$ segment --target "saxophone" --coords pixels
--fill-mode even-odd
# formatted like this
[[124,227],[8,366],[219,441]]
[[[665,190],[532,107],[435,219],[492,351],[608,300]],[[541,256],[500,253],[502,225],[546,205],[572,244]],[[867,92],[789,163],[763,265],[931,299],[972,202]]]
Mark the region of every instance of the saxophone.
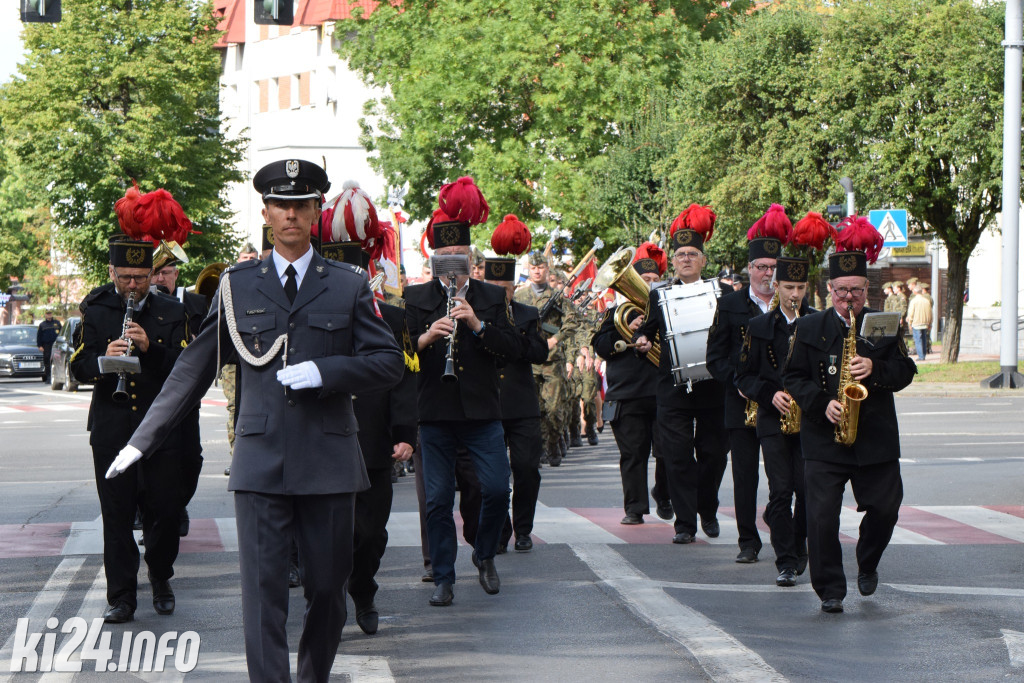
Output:
[[835,430],[835,442],[849,447],[856,441],[860,404],[869,395],[866,387],[852,378],[850,366],[856,353],[856,339],[857,329],[855,317],[851,309],[849,331],[844,342],[838,395],[838,399],[842,406],[842,412]]
[[[756,418],[758,409],[758,405],[755,400],[747,399],[744,414],[744,425],[747,427],[756,427]],[[780,303],[780,296],[779,289],[776,287],[772,300],[769,303],[768,310],[771,311],[778,307]]]
[[[796,402],[788,392],[784,392],[790,397],[790,412],[786,415],[781,415],[780,420],[780,429],[782,434],[787,435],[794,435],[800,433],[801,410]],[[799,303],[793,306],[797,319],[799,316]]]

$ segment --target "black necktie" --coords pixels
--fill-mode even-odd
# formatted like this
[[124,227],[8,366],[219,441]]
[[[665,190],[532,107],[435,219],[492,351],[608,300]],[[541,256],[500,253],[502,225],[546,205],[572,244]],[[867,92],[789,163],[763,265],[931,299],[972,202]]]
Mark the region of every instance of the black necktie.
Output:
[[289,264],[285,272],[287,278],[284,284],[284,289],[285,293],[288,298],[290,303],[294,302],[297,292],[297,284],[296,277],[297,273],[293,265]]

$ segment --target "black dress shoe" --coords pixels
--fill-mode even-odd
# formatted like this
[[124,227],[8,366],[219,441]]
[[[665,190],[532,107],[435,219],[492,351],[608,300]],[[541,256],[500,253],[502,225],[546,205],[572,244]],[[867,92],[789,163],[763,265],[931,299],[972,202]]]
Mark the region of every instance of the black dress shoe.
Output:
[[371,601],[369,605],[356,608],[356,620],[357,624],[364,633],[368,635],[372,635],[376,633],[378,629],[379,619],[379,614],[375,604]]
[[670,499],[658,500],[654,493],[654,489],[651,489],[651,494],[656,502],[656,513],[661,519],[670,520],[673,518],[674,512]]
[[828,599],[822,600],[821,607],[821,611],[828,613],[843,613],[843,600],[836,598]]
[[432,567],[428,566],[424,568],[424,573],[420,580],[423,582],[432,583],[434,579],[433,576],[433,572]]
[[752,548],[742,548],[735,560],[738,563],[745,563],[750,564],[758,562],[758,553]]
[[224,473],[225,476],[230,476],[231,469],[230,464],[229,466],[225,468]]
[[301,577],[298,566],[290,561],[289,566],[288,582],[289,588],[293,588],[301,586]]
[[620,524],[625,525],[639,525],[644,523],[643,516],[639,514],[633,513],[627,513],[620,522]]
[[433,593],[429,600],[429,604],[433,606],[451,606],[454,597],[451,583],[443,582],[437,584]]
[[497,594],[500,589],[500,580],[497,573],[493,558],[480,561],[479,574],[480,583],[487,594]]
[[715,517],[710,519],[701,519],[701,525],[702,529],[709,538],[717,538],[720,534],[720,526],[718,521]]
[[592,432],[594,433],[587,434],[587,441],[590,446],[595,446],[599,444],[599,440],[596,432]]
[[547,464],[551,467],[559,467],[561,463],[562,459],[562,455],[550,455]]
[[780,587],[791,587],[796,585],[795,577],[796,575],[794,570],[788,568],[781,571],[776,580],[776,585]]
[[870,596],[875,592],[878,582],[878,572],[871,572],[869,573],[859,573],[857,581],[858,589],[862,596]]
[[188,535],[190,527],[190,520],[187,509],[183,508],[179,518],[179,537],[185,537]]
[[518,535],[517,534],[514,548],[516,552],[521,553],[529,552],[533,547],[532,537],[528,534]]
[[689,544],[694,542],[695,538],[693,534],[686,532],[681,532],[675,534],[672,541],[675,544]]
[[175,607],[175,597],[168,580],[160,580],[150,577],[150,581],[152,590],[154,610],[161,615],[169,615],[173,614]]
[[134,617],[134,610],[129,604],[119,601],[113,605],[109,605],[103,615],[103,619],[105,623],[119,624],[133,621]]
[[804,554],[797,557],[799,558],[797,560],[796,575],[798,576],[802,575],[806,569],[808,562],[808,555]]
[[573,448],[582,447],[583,443],[581,436],[578,434],[574,434],[570,440],[569,447]]

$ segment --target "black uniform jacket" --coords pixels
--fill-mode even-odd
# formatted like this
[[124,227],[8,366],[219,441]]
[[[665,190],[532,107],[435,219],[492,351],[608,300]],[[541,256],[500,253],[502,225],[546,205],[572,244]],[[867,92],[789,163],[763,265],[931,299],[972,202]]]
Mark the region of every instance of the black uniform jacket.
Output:
[[[353,405],[359,427],[358,438],[367,469],[386,469],[392,466],[393,445],[403,442],[415,447],[417,426],[416,413],[416,374],[406,365],[403,376],[398,385],[386,391],[376,391],[371,387],[355,392]],[[413,349],[409,348],[410,341],[405,321],[405,311],[399,307],[377,302],[383,320],[391,329],[399,346],[411,357],[415,355]]]
[[[856,442],[849,447],[834,443],[835,425],[828,421],[825,412],[829,402],[837,398],[842,367],[843,348],[848,329],[832,307],[823,311],[799,319],[784,373],[784,386],[802,409],[801,442],[804,458],[855,465],[867,465],[896,460],[900,455],[899,435],[893,393],[909,385],[917,371],[915,362],[909,357],[902,336],[882,338],[872,343],[858,336],[857,355],[872,359],[873,372],[863,383],[868,391],[868,397],[861,403]],[[866,307],[857,321],[860,327],[864,314],[872,311]]]
[[533,376],[533,365],[545,363],[548,357],[548,348],[540,329],[539,311],[536,307],[512,301],[509,310],[510,320],[517,334],[521,349],[517,359],[508,361],[499,371],[502,419],[536,418],[540,416],[540,412],[536,386]]
[[672,360],[668,345],[664,341],[667,337],[667,330],[660,302],[661,292],[669,287],[682,282],[675,278],[669,285],[651,290],[647,314],[635,337],[646,336],[650,342],[659,341],[661,346],[658,373],[658,389],[656,393],[659,403],[670,403],[680,409],[695,410],[719,407],[723,405],[724,388],[720,382],[713,380],[703,380],[692,384],[692,391],[688,392],[685,384],[675,388],[671,372]]
[[[630,347],[619,353],[614,350],[614,344],[618,341],[625,341],[614,326],[614,316],[618,308],[614,306],[607,310],[601,325],[592,338],[591,343],[596,354],[607,362],[605,373],[608,385],[605,395],[606,401],[621,401],[655,396],[658,380],[658,368],[643,354],[639,354]],[[627,319],[631,321],[641,313],[636,313]]]
[[[751,319],[746,337],[745,345],[741,352],[735,385],[749,398],[758,403],[757,424],[757,433],[759,437],[781,433],[781,414],[772,404],[775,393],[783,390],[782,372],[789,349],[791,334],[784,314],[777,308]],[[799,312],[800,318],[816,311],[804,303]]]
[[[148,294],[141,309],[133,314],[133,320],[145,330],[150,342],[147,352],[142,354],[136,346],[131,354],[140,357],[141,373],[129,374],[126,387],[130,399],[123,403],[115,403],[112,397],[118,382],[118,374],[99,374],[98,358],[105,355],[109,343],[121,337],[125,312],[125,303],[112,284],[108,283],[91,291],[80,305],[82,320],[75,333],[75,351],[71,360],[72,373],[81,380],[95,383],[88,419],[91,445],[119,450],[127,444],[130,437],[143,420],[187,342],[187,323],[184,306],[170,296]],[[167,449],[181,446],[181,434],[175,434],[163,444]]]
[[714,321],[709,331],[706,360],[708,369],[714,378],[725,385],[725,426],[729,429],[744,427],[744,418],[746,401],[736,390],[735,378],[746,333],[752,318],[762,315],[762,311],[750,298],[750,290],[749,286],[725,295],[719,299]]
[[[486,324],[486,330],[477,337],[461,320],[456,329],[454,349],[454,369],[458,382],[442,382],[447,346],[447,336],[419,350],[420,368],[418,379],[418,420],[423,421],[502,420],[498,366],[519,357],[522,346],[508,319],[504,288],[470,279],[466,299],[478,318]],[[418,348],[418,340],[434,321],[447,314],[447,299],[441,283],[435,279],[428,283],[409,286],[404,291],[406,302],[406,319],[410,332],[413,348]]]
[[314,253],[293,303],[288,301],[272,259],[240,263],[228,270],[234,317],[240,342],[249,353],[261,358],[281,335],[287,335],[285,346],[289,366],[312,360],[320,371],[323,387],[287,391],[275,375],[284,366],[280,351],[266,365],[254,366],[238,355],[230,336],[224,298],[219,296],[196,340],[182,354],[154,406],[154,411],[133,436],[129,443],[148,455],[207,391],[220,363],[237,363],[240,387],[229,490],[284,495],[310,495],[358,492],[369,486],[356,434],[358,427],[352,404],[352,393],[372,386],[387,391],[401,379],[405,362],[390,329],[377,315],[364,270],[325,259]]

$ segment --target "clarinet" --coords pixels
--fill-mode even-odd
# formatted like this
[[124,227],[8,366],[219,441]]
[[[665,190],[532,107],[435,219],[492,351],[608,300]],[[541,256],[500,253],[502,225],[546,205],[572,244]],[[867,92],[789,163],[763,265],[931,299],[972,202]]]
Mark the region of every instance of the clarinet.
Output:
[[[459,381],[454,369],[454,346],[457,327],[457,320],[451,332],[447,337],[447,343],[444,372],[442,376],[442,381],[447,383]],[[449,285],[445,288],[447,296],[447,315],[451,320],[451,314],[454,307],[454,295],[456,292],[456,277],[453,275],[449,275]]]
[[[128,336],[128,329],[133,317],[136,292],[130,292],[127,298],[126,310],[123,322],[121,339],[127,341],[128,347],[123,355],[127,356],[131,355],[133,348],[133,342]],[[126,388],[127,383],[128,373],[123,371],[118,373],[118,382],[112,397],[113,401],[117,403],[123,403],[129,401],[129,395]]]

